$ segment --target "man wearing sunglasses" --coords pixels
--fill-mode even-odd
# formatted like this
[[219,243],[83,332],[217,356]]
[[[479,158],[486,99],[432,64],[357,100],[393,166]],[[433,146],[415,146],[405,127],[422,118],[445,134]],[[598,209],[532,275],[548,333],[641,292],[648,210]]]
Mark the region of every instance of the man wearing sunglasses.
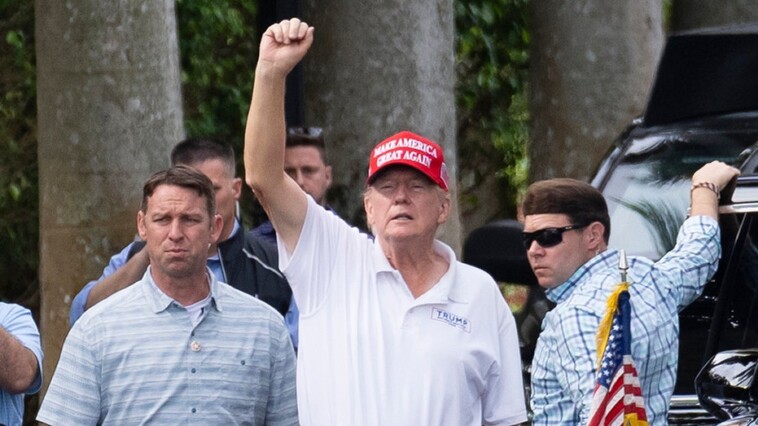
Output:
[[[530,264],[547,297],[558,305],[544,318],[532,365],[532,404],[534,425],[587,424],[596,379],[596,333],[606,309],[606,301],[619,282],[619,251],[607,247],[610,231],[610,220],[606,203],[601,193],[589,184],[571,179],[551,179],[530,185],[523,203],[524,227],[523,238]],[[678,352],[678,312],[699,296],[704,285],[716,271],[720,253],[720,235],[717,221],[719,192],[739,171],[721,162],[712,162],[697,170],[692,178],[691,215],[682,225],[675,248],[656,263],[644,258],[630,257],[628,281],[632,312],[632,355],[638,370],[649,425],[667,425],[668,404],[675,384]]]

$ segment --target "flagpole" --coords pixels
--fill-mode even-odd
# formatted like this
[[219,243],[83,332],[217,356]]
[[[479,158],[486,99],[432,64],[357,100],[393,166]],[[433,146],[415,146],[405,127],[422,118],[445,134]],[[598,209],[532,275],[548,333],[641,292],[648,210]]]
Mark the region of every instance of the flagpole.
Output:
[[621,282],[627,282],[627,271],[629,267],[628,266],[625,250],[621,249],[619,252],[619,265],[618,267],[620,272],[621,278]]
[[648,426],[640,380],[632,357],[631,348],[632,331],[631,326],[631,307],[627,275],[629,267],[625,251],[619,249],[619,268],[621,280],[608,298],[606,312],[600,322],[597,333],[597,358],[596,379],[590,411],[588,426]]

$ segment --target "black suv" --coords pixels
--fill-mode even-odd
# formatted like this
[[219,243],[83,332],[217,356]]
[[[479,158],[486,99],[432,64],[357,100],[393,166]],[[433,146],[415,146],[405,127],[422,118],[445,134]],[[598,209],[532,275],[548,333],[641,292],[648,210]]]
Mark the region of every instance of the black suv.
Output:
[[[657,259],[673,247],[678,229],[685,218],[689,200],[690,177],[701,165],[715,159],[739,165],[758,139],[758,38],[758,27],[743,27],[676,34],[669,37],[660,62],[645,114],[625,130],[616,140],[595,173],[591,183],[605,195],[611,216],[611,247],[625,249],[626,253]],[[736,232],[747,213],[739,217],[729,215],[723,231],[724,254],[717,275],[706,286],[702,296],[680,314],[680,350],[678,374],[669,420],[673,424],[712,424],[717,420],[700,407],[695,392],[695,376],[710,357],[720,350],[758,346],[758,322],[758,306],[753,310],[752,295],[758,296],[758,280],[753,282],[754,293],[732,285],[734,281],[726,271],[736,268],[730,261],[735,255],[742,256],[736,264],[750,265],[744,254],[735,253]],[[497,281],[509,284],[502,286],[519,325],[524,373],[528,384],[529,368],[542,317],[552,307],[530,273],[520,238],[520,224],[506,220],[489,224],[471,233],[464,245],[463,260],[490,272]],[[758,186],[755,187],[755,206],[758,213]],[[758,239],[758,221],[754,233]]]
[[711,318],[710,327],[705,339],[705,357],[715,354],[701,371],[695,381],[696,389],[702,406],[721,420],[735,419],[722,424],[737,425],[758,424],[758,144],[741,167],[742,174],[737,180],[737,184],[733,194],[722,194],[724,201],[719,210],[723,253],[714,285],[719,289]]

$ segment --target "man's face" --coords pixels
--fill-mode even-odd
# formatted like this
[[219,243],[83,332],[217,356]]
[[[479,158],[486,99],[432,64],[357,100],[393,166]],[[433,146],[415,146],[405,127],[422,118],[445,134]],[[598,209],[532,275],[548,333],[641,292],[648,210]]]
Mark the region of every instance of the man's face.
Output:
[[152,196],[148,197],[146,211],[138,213],[138,229],[140,236],[146,243],[154,278],[158,282],[169,282],[173,279],[188,278],[194,274],[204,274],[209,244],[214,243],[220,234],[221,226],[221,219],[220,215],[209,216],[205,199],[192,190],[174,185],[160,185],[155,190]]
[[[527,250],[528,259],[540,285],[544,288],[554,288],[562,284],[570,278],[576,270],[589,260],[594,254],[596,247],[591,246],[592,242],[589,234],[591,230],[587,226],[579,229],[569,230],[562,233],[562,241],[553,247],[543,247],[536,241],[532,241]],[[564,214],[535,214],[524,217],[524,232],[534,232],[549,228],[561,228],[573,224],[568,216]]]
[[449,198],[430,180],[421,173],[409,167],[401,166],[384,171],[373,183],[364,197],[364,206],[366,211],[368,224],[374,234],[378,238],[390,241],[400,241],[420,236],[428,238],[433,237],[439,225],[445,222],[448,216],[450,207]]
[[240,197],[242,182],[240,178],[235,178],[226,167],[224,161],[217,159],[211,159],[191,166],[195,168],[207,176],[212,182],[215,195],[215,199],[218,213],[223,219],[223,231],[220,239],[225,240],[230,236],[233,226],[236,214],[236,204]]
[[320,152],[316,147],[308,146],[295,146],[286,148],[285,152],[284,167],[285,172],[307,193],[312,196],[317,203],[321,205],[325,205],[326,201],[325,197],[327,189],[331,186],[332,180],[332,168],[324,163]]

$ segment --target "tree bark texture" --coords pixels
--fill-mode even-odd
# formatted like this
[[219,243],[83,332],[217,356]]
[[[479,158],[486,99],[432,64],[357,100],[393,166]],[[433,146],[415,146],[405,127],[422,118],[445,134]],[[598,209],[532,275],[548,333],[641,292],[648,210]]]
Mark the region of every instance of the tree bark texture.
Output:
[[530,109],[532,120],[528,154],[530,162],[529,181],[558,177],[588,179],[613,140],[632,120],[643,112],[663,43],[660,0],[643,0],[631,2],[539,0],[530,3],[533,35],[530,55]]
[[63,1],[37,0],[35,6],[38,85],[40,239],[41,330],[45,352],[44,366],[46,385],[52,377],[68,327],[71,300],[86,282],[99,276],[109,257],[134,238],[142,185],[150,173],[168,166],[168,152],[183,136],[179,65],[173,0],[138,1],[134,0],[101,1],[96,0]]
[[325,128],[328,155],[334,169],[334,185],[330,198],[338,212],[347,220],[358,226],[365,226],[362,195],[367,173],[369,151],[376,143],[401,130],[410,130],[436,141],[443,147],[448,168],[453,209],[447,224],[441,228],[439,237],[459,252],[461,236],[456,183],[456,143],[454,81],[454,13],[452,0],[438,1],[425,0],[411,2],[399,0],[368,2],[344,0],[310,1],[306,3],[305,19],[315,27],[315,43],[305,61],[305,104],[306,124]]

